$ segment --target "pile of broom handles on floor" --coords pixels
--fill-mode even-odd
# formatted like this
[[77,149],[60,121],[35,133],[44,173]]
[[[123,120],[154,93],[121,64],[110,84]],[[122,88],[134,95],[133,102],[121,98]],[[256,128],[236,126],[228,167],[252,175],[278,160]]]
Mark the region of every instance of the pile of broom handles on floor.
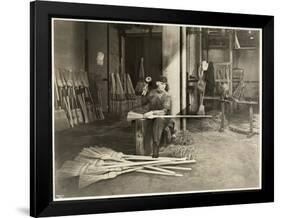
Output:
[[194,163],[197,161],[193,160],[187,160],[187,158],[173,158],[165,157],[153,158],[149,156],[130,155],[126,155],[120,152],[116,152],[109,148],[94,146],[96,147],[88,147],[84,148],[74,160],[66,161],[58,171],[59,175],[64,178],[75,177],[79,177],[79,188],[83,188],[102,180],[112,179],[122,174],[133,172],[143,173],[153,175],[168,176],[172,176],[179,177],[184,175],[178,172],[181,172],[193,170],[189,167],[177,166],[180,165]]
[[[55,73],[54,79],[55,87],[55,91],[56,109],[64,109],[66,113],[71,127],[84,123],[89,123],[95,120],[100,120],[104,119],[104,117],[101,106],[100,102],[94,102],[91,92],[90,92],[88,79],[86,73],[82,71],[78,72],[74,72],[71,70],[62,69],[58,69]],[[99,90],[94,90],[97,92]],[[99,93],[96,94],[99,95]]]

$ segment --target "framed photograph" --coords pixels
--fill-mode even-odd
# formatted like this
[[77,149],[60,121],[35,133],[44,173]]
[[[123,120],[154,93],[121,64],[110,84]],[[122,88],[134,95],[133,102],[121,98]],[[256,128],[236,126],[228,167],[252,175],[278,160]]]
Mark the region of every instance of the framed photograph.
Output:
[[30,38],[31,100],[30,113],[31,171],[30,198],[31,216],[50,216],[191,207],[265,202],[272,202],[274,198],[273,141],[273,74],[274,70],[273,41],[273,16],[268,16],[129,7],[35,1],[30,4]]

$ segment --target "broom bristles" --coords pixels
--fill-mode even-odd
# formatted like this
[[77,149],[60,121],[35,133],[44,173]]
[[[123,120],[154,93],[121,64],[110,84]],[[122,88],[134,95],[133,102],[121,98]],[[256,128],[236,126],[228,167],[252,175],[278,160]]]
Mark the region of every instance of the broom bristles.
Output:
[[64,177],[73,177],[81,175],[86,169],[89,165],[89,163],[76,161],[66,161],[63,165],[59,171],[58,169],[59,174],[60,174]]
[[144,118],[143,114],[138,113],[131,111],[129,112],[128,112],[127,116],[127,120],[128,122],[131,121],[139,119],[143,119]]

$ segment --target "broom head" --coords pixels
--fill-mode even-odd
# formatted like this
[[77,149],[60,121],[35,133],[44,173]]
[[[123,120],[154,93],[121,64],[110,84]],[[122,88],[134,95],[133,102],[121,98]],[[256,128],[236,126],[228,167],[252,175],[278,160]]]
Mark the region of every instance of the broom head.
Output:
[[139,119],[143,119],[144,118],[143,114],[138,113],[131,111],[129,111],[127,115],[127,120],[128,122],[131,121]]

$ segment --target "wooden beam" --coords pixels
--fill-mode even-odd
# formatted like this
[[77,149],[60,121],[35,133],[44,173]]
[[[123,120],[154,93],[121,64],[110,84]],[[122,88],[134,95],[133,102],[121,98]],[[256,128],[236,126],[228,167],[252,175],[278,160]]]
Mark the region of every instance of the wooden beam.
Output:
[[230,67],[229,71],[230,70],[229,75],[230,79],[229,77],[230,81],[229,93],[232,97],[233,90],[232,77],[233,59],[233,31],[230,31],[229,34],[229,57]]
[[[162,39],[163,57],[162,67],[163,71],[163,75],[166,76],[169,84],[170,89],[169,90],[169,95],[170,93],[172,99],[172,103],[171,114],[175,115],[180,113],[181,108],[180,107],[180,27],[174,26],[163,26],[163,41]],[[175,124],[177,129],[180,129],[180,123],[178,119]]]
[[[187,98],[186,94],[187,90],[186,83],[187,85],[187,78],[186,74],[187,68],[186,66],[187,46],[186,27],[181,27],[181,33],[180,31],[181,37],[181,77],[181,106],[180,104],[182,114],[184,115],[186,114],[187,106]],[[181,126],[183,130],[186,130],[186,119],[182,119],[182,123]]]

